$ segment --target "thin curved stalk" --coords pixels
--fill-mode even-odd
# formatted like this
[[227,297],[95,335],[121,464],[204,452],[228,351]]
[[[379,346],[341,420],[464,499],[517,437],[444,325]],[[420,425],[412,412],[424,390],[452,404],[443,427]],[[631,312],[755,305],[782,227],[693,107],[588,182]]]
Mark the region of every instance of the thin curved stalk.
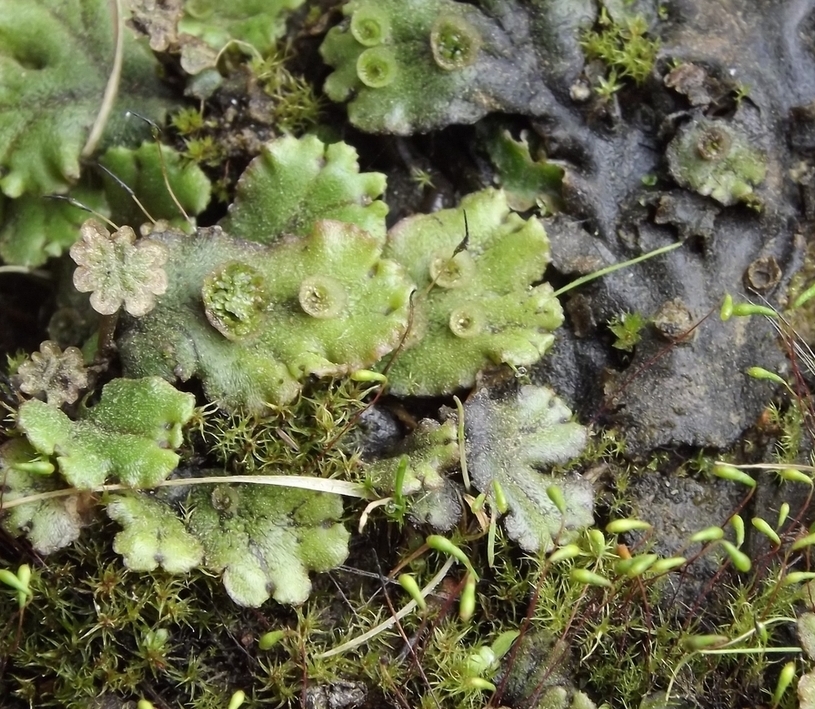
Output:
[[114,27],[115,49],[112,65],[102,102],[91,130],[81,154],[83,158],[89,157],[95,150],[104,130],[117,95],[120,81],[123,59],[124,31],[120,0],[109,0]]
[[[362,499],[368,499],[370,495],[363,485],[346,481],[305,476],[265,476],[237,475],[235,476],[212,476],[166,480],[159,483],[156,487],[179,487],[203,484],[251,484],[270,485],[304,489]],[[90,490],[82,490],[75,488],[66,488],[3,501],[0,507],[3,510],[26,504],[87,492],[94,493],[118,492],[124,490],[134,490],[130,486],[119,484],[100,485]]]
[[[372,638],[394,626],[400,620],[417,608],[417,601],[410,601],[394,615],[368,631],[347,642],[315,656],[315,659],[325,659],[342,653],[360,646]],[[455,561],[450,556],[440,570],[421,591],[421,596],[425,598],[432,593],[445,577]]]

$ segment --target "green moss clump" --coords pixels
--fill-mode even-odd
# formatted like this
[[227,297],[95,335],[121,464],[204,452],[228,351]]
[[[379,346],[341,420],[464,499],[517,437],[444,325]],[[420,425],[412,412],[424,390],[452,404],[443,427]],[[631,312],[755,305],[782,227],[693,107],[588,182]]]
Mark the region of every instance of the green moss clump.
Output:
[[591,30],[584,33],[581,43],[588,59],[598,59],[604,62],[615,76],[631,78],[636,84],[642,84],[652,72],[660,45],[659,39],[646,37],[649,27],[646,19],[640,15],[623,17],[620,22],[613,21],[604,8],[598,21],[599,30]]

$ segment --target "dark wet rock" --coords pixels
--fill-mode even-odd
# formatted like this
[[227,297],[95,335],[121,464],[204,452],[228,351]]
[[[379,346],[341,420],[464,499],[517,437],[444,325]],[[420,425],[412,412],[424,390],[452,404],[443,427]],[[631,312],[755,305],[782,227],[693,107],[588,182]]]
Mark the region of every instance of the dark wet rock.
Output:
[[366,457],[374,458],[383,455],[396,445],[402,438],[402,429],[394,416],[386,409],[380,406],[374,405],[363,410],[355,427],[350,432],[350,436],[342,443],[350,449],[358,449]]
[[[786,364],[770,325],[757,318],[720,323],[717,312],[724,294],[730,292],[737,301],[754,298],[756,290],[775,303],[791,273],[800,265],[800,201],[788,170],[810,159],[812,111],[794,110],[799,154],[790,149],[788,112],[795,106],[806,106],[815,91],[815,55],[802,30],[815,26],[812,1],[790,3],[683,0],[671,5],[671,20],[656,27],[663,39],[658,73],[673,75],[668,81],[648,84],[639,93],[619,93],[621,115],[611,127],[574,104],[551,108],[534,123],[552,157],[570,165],[564,178],[564,201],[572,222],[561,218],[546,225],[552,241],[554,266],[571,277],[584,274],[583,262],[617,263],[682,238],[686,243],[678,250],[606,277],[580,289],[579,307],[565,305],[566,314],[580,313],[562,334],[536,375],[550,382],[588,417],[610,418],[622,426],[632,452],[676,443],[727,447],[757,418],[771,390],[748,379],[743,370],[756,364],[783,373]],[[757,210],[742,205],[724,206],[694,193],[692,185],[667,173],[666,149],[684,131],[711,124],[747,138],[765,162],[766,175],[754,183]],[[612,338],[587,337],[586,323],[595,323],[599,335],[604,324],[624,312],[635,312],[654,319],[665,302],[679,300],[697,325],[693,341],[677,346],[665,343],[654,327],[646,329],[632,359],[623,362],[611,348]],[[645,189],[642,177],[655,173],[661,192]],[[668,62],[695,66],[677,75]],[[732,97],[749,85],[748,96],[737,101]]]
[[[722,526],[739,506],[746,494],[746,488],[716,478],[704,481],[656,473],[639,476],[631,485],[633,517],[649,521],[654,527],[647,535],[654,543],[653,552],[667,558],[678,554],[689,559],[699,552],[701,545],[687,543],[694,533],[711,526]],[[694,608],[705,585],[719,569],[725,554],[714,548],[686,567],[686,571],[666,575],[662,599],[666,606],[675,609],[681,616]],[[641,536],[633,533],[628,541],[636,543]],[[732,542],[732,530],[727,526],[726,530]]]
[[711,201],[693,193],[676,190],[662,195],[659,199],[654,217],[655,223],[662,225],[670,225],[676,227],[678,234],[683,240],[698,236],[709,240],[714,234],[716,217],[722,210]]

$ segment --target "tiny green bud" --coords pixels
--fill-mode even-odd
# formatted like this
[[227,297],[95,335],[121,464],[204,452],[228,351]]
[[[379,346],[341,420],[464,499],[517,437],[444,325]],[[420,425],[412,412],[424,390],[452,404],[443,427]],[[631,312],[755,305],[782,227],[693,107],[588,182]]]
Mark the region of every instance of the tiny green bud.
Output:
[[789,503],[785,502],[780,506],[779,513],[776,528],[779,529],[783,526],[787,519],[790,511],[790,507]]
[[468,573],[465,579],[464,587],[462,590],[459,602],[459,617],[462,621],[466,622],[470,620],[475,612],[476,604],[476,578],[472,573]]
[[258,639],[258,648],[263,651],[269,650],[276,646],[286,635],[286,630],[277,630],[265,633]]
[[493,479],[492,483],[493,493],[493,498],[497,511],[501,514],[505,514],[509,509],[509,504],[502,486],[497,479]]
[[554,564],[566,560],[574,558],[580,555],[582,550],[578,545],[571,543],[557,549],[549,556],[548,560]]
[[753,527],[770,539],[776,546],[780,546],[781,542],[780,538],[778,535],[766,521],[758,517],[754,517],[751,521]]
[[163,647],[169,638],[169,631],[164,628],[159,628],[154,631],[150,630],[146,631],[144,635],[144,643],[147,648],[154,649],[159,649]]
[[486,499],[486,493],[480,493],[473,501],[470,505],[470,509],[471,509],[473,513],[477,513],[483,509]]
[[487,680],[480,677],[469,677],[463,682],[471,688],[487,692],[496,692],[496,686]]
[[745,526],[743,518],[740,515],[736,514],[730,518],[730,523],[733,528],[735,533],[736,547],[739,548],[743,545],[745,538]]
[[772,700],[773,709],[779,705],[783,696],[789,687],[795,677],[796,671],[796,665],[795,661],[789,661],[781,669],[773,695]]
[[547,486],[546,491],[547,495],[560,513],[561,515],[565,515],[567,507],[565,497],[561,487],[555,484]]
[[806,582],[815,579],[815,572],[794,571],[787,574],[783,577],[782,585],[789,585]]
[[720,543],[724,548],[735,568],[740,571],[745,573],[750,571],[752,563],[749,557],[738,549],[733,544],[726,540],[721,540]]
[[778,471],[778,475],[784,480],[790,482],[800,482],[812,486],[813,484],[812,478],[808,475],[801,471],[793,468],[783,468]]
[[496,660],[501,659],[511,648],[516,639],[520,636],[520,632],[517,630],[503,631],[490,646],[495,656]]
[[446,537],[439,535],[431,535],[426,538],[426,543],[430,548],[448,555],[459,561],[468,569],[476,580],[478,577],[469,559],[462,550]]
[[0,569],[0,582],[19,592],[27,594],[30,594],[30,589],[27,583],[24,584],[18,577],[18,576],[11,571],[6,569]]
[[795,551],[808,547],[815,543],[815,533],[811,533],[799,539],[793,543],[791,549]]
[[626,561],[630,561],[630,564],[628,568],[624,573],[630,578],[636,578],[652,567],[654,563],[658,560],[658,554],[640,554],[642,555],[637,555]]
[[153,703],[145,699],[140,699],[137,704],[137,709],[155,709]]
[[31,567],[27,564],[21,564],[18,568],[17,577],[23,585],[28,589],[31,576]]
[[750,303],[739,303],[733,305],[732,314],[733,316],[742,317],[756,315],[760,315],[772,318],[776,318],[777,314],[775,310],[769,307]]
[[245,702],[246,698],[245,693],[241,690],[237,690],[231,697],[228,705],[228,709],[238,709]]
[[55,470],[55,466],[50,461],[44,460],[34,460],[27,462],[21,462],[13,463],[10,467],[21,472],[43,476],[52,474]]
[[364,382],[375,382],[385,384],[388,382],[387,377],[383,374],[371,370],[361,369],[353,371],[350,375],[350,377],[353,381]]
[[27,590],[23,591],[19,589],[16,594],[19,608],[22,609],[26,604],[30,596],[33,595],[30,587],[31,567],[27,564],[23,564],[18,567],[17,577],[21,584]]
[[690,537],[690,541],[694,543],[704,543],[716,541],[723,538],[724,534],[724,530],[720,527],[714,526],[710,526],[694,534]]
[[585,568],[575,568],[571,570],[570,575],[571,580],[582,585],[591,585],[605,587],[611,587],[612,585],[611,581],[604,577]]
[[598,558],[602,556],[605,551],[606,541],[604,536],[601,530],[595,528],[591,528],[586,532],[588,539],[591,553]]
[[722,305],[720,311],[720,318],[723,322],[729,320],[732,316],[734,303],[731,295],[728,292],[724,297]]
[[734,466],[722,463],[716,463],[713,467],[712,473],[720,478],[742,483],[750,488],[755,487],[756,483],[751,476]]
[[491,669],[496,660],[495,655],[491,648],[482,645],[478,650],[470,654],[466,661],[466,672],[468,676],[479,676]]
[[668,558],[660,559],[650,567],[650,571],[655,574],[660,574],[668,572],[685,564],[687,560],[685,557],[670,557]]
[[610,534],[617,534],[624,533],[636,530],[642,530],[649,529],[653,526],[644,520],[630,519],[621,519],[613,520],[606,525],[606,532]]
[[398,578],[398,582],[416,603],[420,610],[425,611],[427,607],[425,599],[422,595],[420,587],[415,578],[410,574],[401,574]]
[[687,649],[693,651],[707,649],[713,647],[722,645],[728,642],[729,638],[726,636],[714,634],[704,634],[702,635],[693,635],[685,637],[682,642]]
[[747,369],[746,371],[747,375],[754,379],[771,381],[782,386],[786,386],[786,382],[782,377],[775,373],[758,366],[754,366]]
[[769,632],[765,622],[755,621],[755,625],[756,633],[761,642],[765,643],[769,642]]

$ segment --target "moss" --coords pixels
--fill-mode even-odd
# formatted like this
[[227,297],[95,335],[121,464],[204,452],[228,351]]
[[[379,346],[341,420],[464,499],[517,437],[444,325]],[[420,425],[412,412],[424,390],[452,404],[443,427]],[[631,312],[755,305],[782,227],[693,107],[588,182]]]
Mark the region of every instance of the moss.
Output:
[[609,330],[613,333],[616,338],[612,346],[618,349],[628,352],[632,352],[640,341],[642,336],[642,332],[648,323],[647,319],[639,313],[624,312],[619,315],[614,317],[608,324]]
[[598,59],[604,62],[610,70],[620,77],[628,77],[638,84],[642,84],[652,72],[660,45],[659,39],[646,37],[649,30],[646,18],[637,15],[623,18],[620,22],[615,22],[603,8],[598,21],[598,29],[585,32],[580,43],[588,59]]
[[[212,672],[220,665],[234,663],[229,646],[229,628],[240,622],[241,614],[223,602],[223,593],[209,577],[198,574],[182,579],[162,574],[132,574],[125,571],[110,549],[111,528],[109,523],[96,525],[80,544],[51,558],[47,567],[36,570],[32,578],[33,599],[21,618],[20,635],[4,634],[1,652],[10,659],[0,684],[7,706],[14,706],[15,697],[36,706],[86,709],[99,694],[139,697],[148,683],[165,694],[178,692],[179,700],[191,708],[225,706],[231,693],[230,683]],[[2,598],[0,612],[5,622],[13,616],[12,607]],[[156,638],[166,634],[165,643],[156,642]],[[223,609],[219,615],[211,612],[214,607]]]

